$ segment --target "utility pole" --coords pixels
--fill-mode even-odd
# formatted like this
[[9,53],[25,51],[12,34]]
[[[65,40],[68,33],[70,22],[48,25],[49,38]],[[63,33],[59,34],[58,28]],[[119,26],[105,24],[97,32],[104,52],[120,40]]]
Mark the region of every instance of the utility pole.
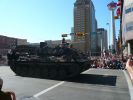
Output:
[[121,4],[120,9],[121,10],[120,17],[120,43],[121,47],[120,45],[122,59],[123,61],[123,56],[122,43],[123,42],[122,37],[122,20],[123,8],[124,0],[121,0]]

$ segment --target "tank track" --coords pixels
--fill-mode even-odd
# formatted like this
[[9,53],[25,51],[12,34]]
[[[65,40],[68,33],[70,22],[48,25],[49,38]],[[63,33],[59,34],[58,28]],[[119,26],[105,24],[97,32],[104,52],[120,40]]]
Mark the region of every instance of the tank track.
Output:
[[9,61],[8,63],[10,67],[16,74],[17,75],[25,77],[43,78],[48,79],[55,79],[60,80],[69,78],[74,77],[78,75],[82,72],[88,69],[89,69],[90,65],[89,62],[82,62],[78,63],[72,62],[44,62],[46,63],[42,62],[26,61]]

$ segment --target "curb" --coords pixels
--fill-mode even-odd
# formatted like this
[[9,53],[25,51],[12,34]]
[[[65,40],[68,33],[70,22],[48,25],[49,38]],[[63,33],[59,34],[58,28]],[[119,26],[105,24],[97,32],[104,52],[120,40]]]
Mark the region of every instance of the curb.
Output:
[[129,66],[126,66],[126,68],[130,76],[130,77],[133,84],[133,67]]
[[130,100],[133,100],[133,85],[129,75],[128,71],[123,70],[123,71],[125,75],[128,86],[130,96]]

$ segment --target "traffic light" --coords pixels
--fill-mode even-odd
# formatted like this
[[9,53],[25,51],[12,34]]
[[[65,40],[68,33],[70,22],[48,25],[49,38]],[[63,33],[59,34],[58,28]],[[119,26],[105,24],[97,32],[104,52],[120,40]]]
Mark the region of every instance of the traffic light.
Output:
[[119,16],[114,16],[114,19],[119,19]]
[[77,32],[76,35],[77,37],[81,37],[85,36],[85,33],[83,32]]
[[62,34],[62,37],[67,37],[68,34]]

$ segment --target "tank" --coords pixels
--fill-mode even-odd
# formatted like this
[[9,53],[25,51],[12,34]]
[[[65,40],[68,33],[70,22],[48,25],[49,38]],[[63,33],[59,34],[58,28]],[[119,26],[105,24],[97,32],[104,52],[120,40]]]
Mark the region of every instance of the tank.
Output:
[[16,47],[10,51],[7,55],[8,60],[8,64],[12,70],[12,71],[16,73],[16,75],[27,77],[43,78],[52,79],[65,79],[77,76],[78,75],[82,72],[90,68],[90,62],[87,56],[84,54],[80,52],[75,49],[69,47],[68,44],[65,44],[59,45],[53,48],[49,47],[48,47],[47,43],[43,42],[41,42],[39,46],[27,45],[21,45]]

